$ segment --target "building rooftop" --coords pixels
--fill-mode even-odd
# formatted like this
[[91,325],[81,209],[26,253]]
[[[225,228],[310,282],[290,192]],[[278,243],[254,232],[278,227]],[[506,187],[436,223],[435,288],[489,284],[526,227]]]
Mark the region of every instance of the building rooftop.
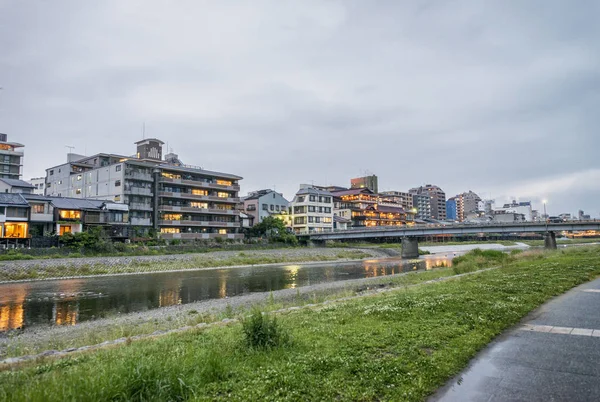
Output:
[[374,195],[375,193],[369,189],[367,188],[353,188],[355,189],[351,189],[336,191],[332,191],[331,194],[335,195],[333,196],[339,197],[349,195],[354,195],[365,194]]
[[3,206],[10,205],[27,206],[29,205],[27,201],[21,194],[17,193],[0,193],[0,205],[5,205]]
[[332,192],[317,189],[313,187],[304,187],[306,188],[302,188],[295,194],[298,195],[318,195],[329,196],[333,196]]
[[10,186],[24,188],[33,189],[34,187],[33,185],[25,181],[17,179],[0,178],[0,182],[1,181]]

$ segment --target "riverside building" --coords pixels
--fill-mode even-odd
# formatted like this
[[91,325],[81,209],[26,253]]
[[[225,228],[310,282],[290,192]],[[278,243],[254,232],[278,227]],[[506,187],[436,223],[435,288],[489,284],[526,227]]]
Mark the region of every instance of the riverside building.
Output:
[[7,179],[14,179],[18,180],[21,179],[21,170],[23,163],[23,152],[17,149],[25,147],[23,144],[13,142],[9,142],[7,134],[0,133],[0,178]]
[[162,151],[163,141],[151,138],[136,142],[137,152],[132,156],[102,153],[91,156],[68,154],[67,163],[46,169],[45,195],[49,196],[107,200],[124,203],[129,206],[130,221],[134,238],[148,236],[153,231],[159,233],[162,239],[210,239],[214,238],[241,239],[239,218],[240,214],[235,207],[240,201],[238,196],[240,176],[207,170],[197,166],[184,165],[173,152],[163,158]]
[[333,195],[328,191],[319,189],[313,186],[302,185],[290,205],[292,229],[297,234],[317,232],[325,232],[333,230]]

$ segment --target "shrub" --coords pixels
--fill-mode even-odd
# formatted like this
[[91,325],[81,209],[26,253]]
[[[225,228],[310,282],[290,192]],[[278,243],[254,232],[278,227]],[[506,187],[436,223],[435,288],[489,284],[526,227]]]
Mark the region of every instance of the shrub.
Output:
[[255,349],[268,349],[284,345],[289,339],[277,322],[275,317],[271,318],[268,314],[263,314],[260,310],[255,309],[251,315],[242,321],[243,332],[246,345],[250,348]]

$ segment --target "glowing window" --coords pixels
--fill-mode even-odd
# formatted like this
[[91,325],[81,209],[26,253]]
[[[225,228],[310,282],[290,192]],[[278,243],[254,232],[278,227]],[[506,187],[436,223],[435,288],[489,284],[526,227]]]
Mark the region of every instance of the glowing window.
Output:
[[59,213],[60,218],[63,219],[80,219],[81,217],[81,211],[75,210],[61,210]]

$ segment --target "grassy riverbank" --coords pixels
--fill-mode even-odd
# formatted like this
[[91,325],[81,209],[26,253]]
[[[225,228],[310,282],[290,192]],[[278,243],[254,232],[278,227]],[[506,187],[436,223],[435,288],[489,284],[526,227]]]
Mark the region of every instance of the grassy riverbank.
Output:
[[371,254],[357,250],[342,250],[332,251],[326,249],[322,252],[318,249],[307,249],[303,252],[292,248],[288,253],[284,250],[275,250],[271,253],[263,251],[230,252],[230,256],[223,258],[215,258],[208,253],[188,258],[156,260],[129,260],[125,263],[114,262],[109,264],[99,258],[87,264],[74,264],[66,260],[64,264],[40,264],[32,266],[22,266],[18,264],[3,267],[0,271],[0,281],[9,281],[29,279],[40,279],[76,276],[86,276],[110,274],[154,272],[215,267],[220,267],[297,262],[295,263],[360,259],[371,257]]
[[[547,253],[524,253],[501,260],[502,268],[462,277],[455,280],[420,286],[289,313],[277,318],[280,327],[290,341],[271,349],[249,349],[244,342],[241,324],[189,332],[55,361],[41,361],[21,370],[0,373],[0,400],[185,400],[422,400],[465,366],[472,356],[498,334],[548,299],[600,274],[600,247],[591,247]],[[481,255],[472,258],[488,258]]]

